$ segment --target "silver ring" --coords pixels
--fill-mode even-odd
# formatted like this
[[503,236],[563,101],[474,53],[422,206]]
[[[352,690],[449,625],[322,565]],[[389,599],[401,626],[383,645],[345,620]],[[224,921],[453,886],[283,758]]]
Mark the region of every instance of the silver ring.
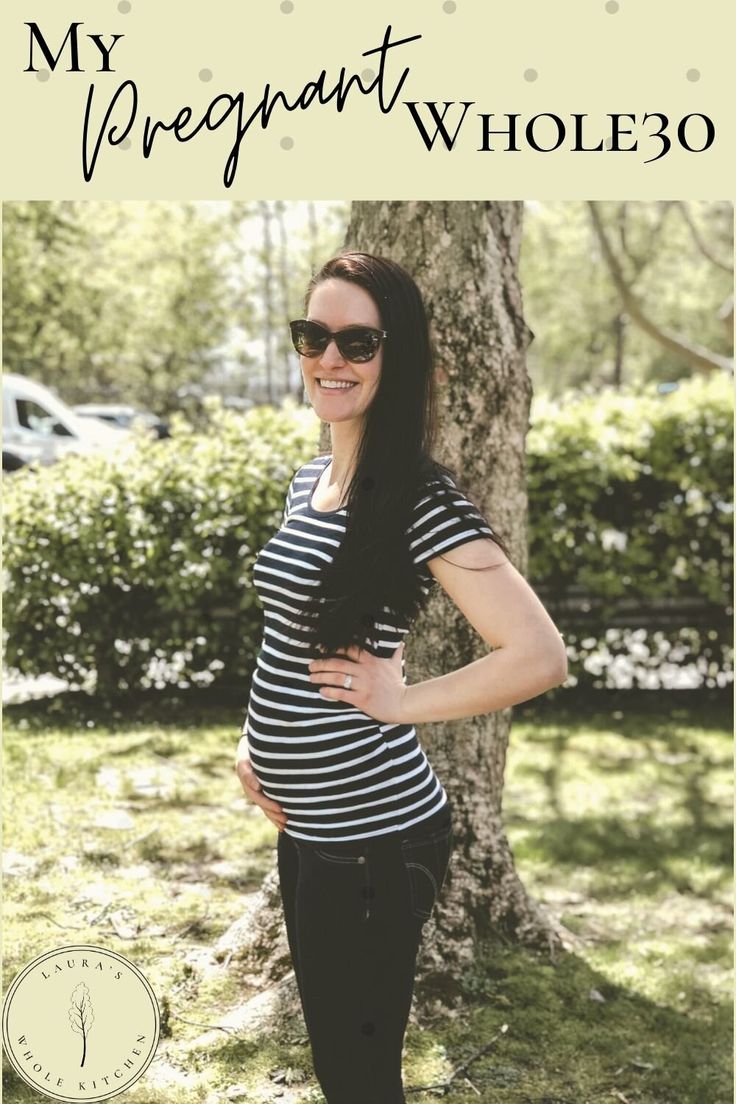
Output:
[[352,685],[352,675],[346,674],[344,682],[344,688],[349,690]]

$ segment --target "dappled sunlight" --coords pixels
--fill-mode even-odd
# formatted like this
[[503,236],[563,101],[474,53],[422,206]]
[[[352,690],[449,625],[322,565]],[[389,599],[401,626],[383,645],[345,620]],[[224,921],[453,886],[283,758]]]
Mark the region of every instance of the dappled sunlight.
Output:
[[[570,1104],[608,1099],[617,1091],[638,1104],[660,1104],[663,1099],[725,1101],[731,991],[730,742],[728,723],[628,713],[627,717],[530,717],[528,713],[513,722],[504,795],[504,821],[520,875],[532,896],[581,940],[556,966],[515,946],[479,946],[475,963],[462,980],[464,1005],[433,1018],[430,1006],[409,1020],[404,1061],[406,1086],[438,1084],[469,1058],[468,1076],[454,1079],[452,1100],[518,1103],[544,1098]],[[106,944],[133,958],[145,972],[163,1004],[165,1031],[151,1072],[127,1095],[146,1104],[203,1101],[208,1093],[232,1089],[232,1100],[295,1102],[319,1102],[304,1025],[297,1017],[279,1032],[250,1036],[222,1029],[205,1049],[196,1040],[253,996],[236,965],[215,961],[212,949],[231,924],[241,917],[275,859],[276,830],[246,799],[231,768],[237,724],[203,723],[195,731],[172,713],[165,727],[144,722],[107,729],[101,717],[74,732],[38,723],[21,728],[16,710],[5,727],[5,953],[8,978],[42,945],[68,941]],[[415,1091],[415,1104],[429,1104],[435,1094]]]

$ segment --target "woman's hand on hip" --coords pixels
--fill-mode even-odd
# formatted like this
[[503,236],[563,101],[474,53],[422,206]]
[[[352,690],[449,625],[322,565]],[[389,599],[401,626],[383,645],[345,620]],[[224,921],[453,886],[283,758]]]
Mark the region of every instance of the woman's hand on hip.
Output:
[[279,803],[263,795],[261,791],[261,785],[256,776],[249,759],[247,747],[247,738],[243,737],[238,746],[234,767],[248,801],[257,805],[261,808],[268,819],[270,819],[281,832],[287,822],[287,817]]
[[[337,651],[334,655],[313,660],[309,665],[309,681],[320,685],[319,692],[323,697],[348,703],[376,720],[388,723],[403,723],[402,706],[407,689],[402,677],[402,664],[404,645],[403,640],[390,658],[379,658],[355,645]],[[350,689],[344,687],[346,675],[351,675]]]

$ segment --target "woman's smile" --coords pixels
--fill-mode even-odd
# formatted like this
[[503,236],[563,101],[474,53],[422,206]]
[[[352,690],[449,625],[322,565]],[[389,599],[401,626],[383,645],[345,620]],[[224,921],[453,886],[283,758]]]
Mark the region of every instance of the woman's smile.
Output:
[[321,389],[339,391],[347,391],[357,386],[357,381],[349,381],[335,380],[327,378],[318,378],[318,383]]

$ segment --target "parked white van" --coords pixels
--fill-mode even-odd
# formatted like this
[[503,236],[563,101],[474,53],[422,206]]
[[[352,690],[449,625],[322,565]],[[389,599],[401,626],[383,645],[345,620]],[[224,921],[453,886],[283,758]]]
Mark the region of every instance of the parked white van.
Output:
[[9,471],[34,461],[44,465],[51,464],[69,452],[81,453],[101,450],[115,450],[132,445],[132,436],[128,430],[107,424],[99,420],[80,416],[47,387],[25,376],[13,373],[2,373],[2,408],[3,416],[2,435],[3,471]]

